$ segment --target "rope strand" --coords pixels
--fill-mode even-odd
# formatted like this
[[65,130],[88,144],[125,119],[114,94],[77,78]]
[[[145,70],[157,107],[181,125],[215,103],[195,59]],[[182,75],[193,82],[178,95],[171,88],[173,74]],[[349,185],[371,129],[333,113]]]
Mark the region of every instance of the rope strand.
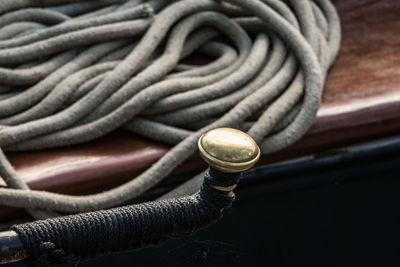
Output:
[[[263,154],[275,152],[296,142],[311,126],[320,104],[326,75],[339,50],[341,31],[337,12],[329,0],[222,0],[187,0],[183,1],[153,0],[118,0],[77,2],[72,0],[45,1],[3,0],[0,13],[0,148],[7,151],[34,150],[78,144],[95,139],[119,128],[159,141],[174,145],[170,151],[144,172],[125,184],[101,193],[83,196],[73,196],[32,190],[23,182],[4,156],[0,156],[0,175],[10,188],[0,188],[0,202],[5,205],[27,208],[32,215],[38,218],[58,215],[54,212],[76,213],[114,207],[145,192],[163,179],[196,151],[197,140],[205,131],[219,127],[233,127],[246,130],[259,144]],[[168,195],[180,195],[196,191],[200,185],[195,178]],[[204,54],[210,61],[203,65],[189,65],[183,60],[195,53]]]

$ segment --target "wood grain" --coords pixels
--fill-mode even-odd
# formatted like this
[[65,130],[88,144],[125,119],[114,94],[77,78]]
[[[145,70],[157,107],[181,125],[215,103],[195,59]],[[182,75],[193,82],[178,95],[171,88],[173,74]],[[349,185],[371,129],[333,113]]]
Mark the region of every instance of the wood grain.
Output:
[[[342,24],[343,38],[339,56],[328,76],[323,98],[323,104],[309,133],[293,146],[278,153],[262,157],[260,165],[285,160],[307,154],[314,154],[343,146],[400,133],[400,1],[388,0],[337,0],[333,1],[339,12]],[[86,144],[60,149],[51,149],[38,152],[8,153],[9,158],[21,176],[31,188],[65,193],[80,194],[99,191],[127,181],[147,168],[168,151],[168,146],[120,131],[117,131],[107,136]],[[202,169],[205,165],[195,154],[191,159],[180,167],[175,175],[181,175]],[[20,214],[20,210],[0,207],[0,218],[9,218]],[[175,182],[169,178],[164,183]],[[0,180],[0,186],[5,184]]]

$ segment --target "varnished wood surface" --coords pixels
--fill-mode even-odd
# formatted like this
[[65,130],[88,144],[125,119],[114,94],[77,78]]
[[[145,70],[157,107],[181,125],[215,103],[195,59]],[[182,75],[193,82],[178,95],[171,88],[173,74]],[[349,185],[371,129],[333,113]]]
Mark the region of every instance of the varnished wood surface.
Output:
[[[307,135],[290,148],[275,154],[262,157],[260,165],[284,160],[312,153],[317,153],[355,143],[400,133],[400,0],[335,0],[335,4],[341,17],[343,39],[339,56],[328,77],[321,108],[314,124]],[[9,153],[8,156],[20,175],[33,189],[37,189],[76,194],[99,191],[125,182],[144,170],[168,151],[168,146],[119,131],[100,139],[83,145],[59,149],[53,149],[37,152]],[[204,168],[204,163],[195,155],[179,169],[177,174],[192,172]],[[18,209],[0,208],[0,219],[18,214]],[[5,185],[0,179],[0,185]],[[165,183],[171,182],[168,178]]]

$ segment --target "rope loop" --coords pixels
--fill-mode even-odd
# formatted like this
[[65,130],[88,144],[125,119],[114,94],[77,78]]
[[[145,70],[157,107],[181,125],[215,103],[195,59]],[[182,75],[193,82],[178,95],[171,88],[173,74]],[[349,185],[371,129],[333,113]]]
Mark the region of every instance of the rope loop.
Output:
[[[244,130],[255,139],[264,155],[289,147],[306,133],[312,124],[320,106],[325,78],[339,50],[341,36],[340,23],[336,10],[329,0],[189,0],[181,1],[159,0],[119,0],[75,2],[70,0],[36,1],[1,0],[0,15],[0,79],[0,125],[0,175],[9,187],[0,189],[0,204],[25,208],[35,218],[39,219],[57,216],[61,214],[87,212],[115,207],[146,192],[168,176],[197,150],[196,142],[203,133],[215,128],[228,127]],[[119,129],[172,145],[171,150],[145,171],[128,182],[104,192],[82,196],[67,195],[31,190],[8,161],[3,151],[27,151],[76,145],[99,138]],[[185,187],[194,192],[202,185],[194,180]]]

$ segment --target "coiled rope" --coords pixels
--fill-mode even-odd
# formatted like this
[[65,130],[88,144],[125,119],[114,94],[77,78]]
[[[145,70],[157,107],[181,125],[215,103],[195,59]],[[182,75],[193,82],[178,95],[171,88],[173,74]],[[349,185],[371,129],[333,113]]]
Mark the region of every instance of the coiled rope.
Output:
[[[173,0],[85,1],[61,0],[53,1],[3,0],[0,9],[0,148],[9,151],[33,150],[77,144],[95,139],[119,128],[159,141],[175,145],[168,153],[143,173],[124,184],[110,190],[92,195],[74,196],[31,190],[19,177],[0,149],[0,175],[10,188],[0,188],[0,204],[25,208],[36,218],[55,216],[56,212],[73,213],[110,208],[138,196],[157,184],[197,150],[196,142],[202,133],[217,127],[233,127],[247,131],[258,143],[264,155],[290,146],[307,131],[314,119],[320,104],[326,73],[337,55],[340,43],[340,22],[335,9],[329,0]],[[211,62],[201,66],[182,64],[182,60],[194,53],[200,53],[212,58]]]

